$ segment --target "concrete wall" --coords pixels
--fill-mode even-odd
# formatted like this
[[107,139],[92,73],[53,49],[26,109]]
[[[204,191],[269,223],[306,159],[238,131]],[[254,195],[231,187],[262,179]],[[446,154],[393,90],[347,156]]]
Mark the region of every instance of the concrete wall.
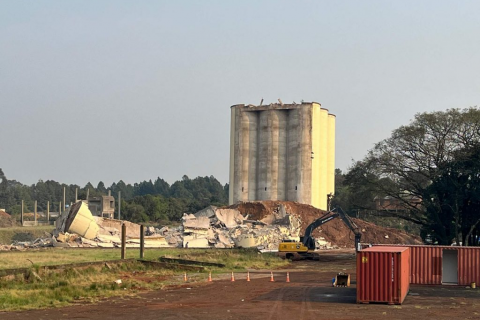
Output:
[[334,174],[334,135],[335,127],[334,116],[328,114],[328,110],[324,109],[317,103],[304,103],[287,105],[274,104],[266,106],[236,105],[231,107],[230,185],[229,204],[241,201],[270,200],[286,200],[309,204],[325,210],[327,206],[327,194],[334,191],[334,176],[329,177]]

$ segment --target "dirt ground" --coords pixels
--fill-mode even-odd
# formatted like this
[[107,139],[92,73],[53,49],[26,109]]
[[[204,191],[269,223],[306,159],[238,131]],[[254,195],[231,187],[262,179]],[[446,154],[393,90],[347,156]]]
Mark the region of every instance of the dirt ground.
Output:
[[[270,282],[270,271],[251,271],[251,282],[246,282],[246,274],[236,274],[235,282],[230,282],[230,275],[214,276],[213,282],[200,281],[195,283],[187,283],[179,287],[141,294],[136,298],[108,299],[94,305],[81,303],[70,307],[20,312],[0,312],[0,320],[23,319],[96,319],[100,320],[119,319],[196,319],[201,320],[224,319],[246,319],[250,320],[289,319],[301,320],[318,319],[480,319],[480,289],[471,289],[455,286],[412,286],[409,294],[401,306],[378,304],[356,304],[355,271],[355,262],[353,253],[341,253],[335,251],[321,255],[320,261],[304,261],[292,263],[288,269],[274,271],[274,282]],[[337,272],[347,272],[352,274],[352,286],[347,288],[331,288],[331,281]],[[290,283],[286,282],[286,271],[290,274]]]

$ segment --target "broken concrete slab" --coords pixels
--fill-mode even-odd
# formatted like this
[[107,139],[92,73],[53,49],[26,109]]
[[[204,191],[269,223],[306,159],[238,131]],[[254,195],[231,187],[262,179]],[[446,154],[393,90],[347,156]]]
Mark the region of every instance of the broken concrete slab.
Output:
[[207,230],[210,226],[210,220],[209,218],[205,216],[195,217],[194,215],[184,215],[183,220],[183,225],[185,229],[194,229],[194,230],[198,229],[202,229]]

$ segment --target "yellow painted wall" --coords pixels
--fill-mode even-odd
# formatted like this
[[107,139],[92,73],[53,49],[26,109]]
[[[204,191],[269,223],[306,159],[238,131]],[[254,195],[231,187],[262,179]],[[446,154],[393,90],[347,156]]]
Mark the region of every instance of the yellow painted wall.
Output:
[[316,177],[319,181],[319,209],[327,210],[327,169],[328,139],[328,110],[321,108],[320,111],[320,125],[319,148],[319,166],[320,164],[319,172],[319,176]]
[[327,193],[335,194],[335,137],[336,117],[332,114],[328,114],[328,140],[327,169]]
[[321,159],[320,155],[321,145],[321,105],[314,103],[312,106],[312,153],[313,151],[312,158],[313,156],[312,163],[311,192],[311,205],[318,208],[323,209],[321,206],[320,195],[320,175],[321,165],[320,163]]

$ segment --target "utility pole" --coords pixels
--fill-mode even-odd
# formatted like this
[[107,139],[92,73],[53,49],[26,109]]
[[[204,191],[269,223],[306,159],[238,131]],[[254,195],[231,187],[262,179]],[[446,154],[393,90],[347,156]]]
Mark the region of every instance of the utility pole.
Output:
[[75,191],[75,204],[78,200],[78,188],[76,188]]
[[49,209],[50,205],[48,200],[47,202],[47,223],[49,224],[50,217],[50,213]]

